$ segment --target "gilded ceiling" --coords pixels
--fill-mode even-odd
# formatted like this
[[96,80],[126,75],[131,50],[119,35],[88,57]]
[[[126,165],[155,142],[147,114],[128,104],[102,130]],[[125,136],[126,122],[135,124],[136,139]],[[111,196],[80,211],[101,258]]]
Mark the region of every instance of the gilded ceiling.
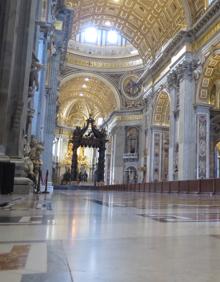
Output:
[[212,104],[211,97],[213,86],[219,81],[220,73],[220,44],[215,45],[217,46],[212,46],[212,49],[210,50],[210,54],[206,61],[205,65],[203,68],[202,75],[200,81],[200,85],[197,100],[201,103]]
[[108,83],[101,79],[97,77],[86,75],[79,75],[74,77],[63,84],[60,89],[59,102],[60,105],[58,115],[58,124],[61,126],[75,127],[76,126],[82,126],[91,113],[96,121],[100,118],[107,118],[112,112],[120,107],[119,102],[116,95],[118,95],[112,86],[108,85]]
[[165,92],[163,91],[158,94],[158,95],[155,102],[153,116],[153,123],[154,125],[163,126],[169,126],[170,108],[170,102],[168,94]]
[[197,17],[201,14],[205,7],[205,0],[79,0],[66,0],[66,4],[76,10],[75,12],[72,37],[74,38],[79,30],[89,25],[105,26],[106,22],[110,22],[112,27],[119,31],[124,37],[128,39],[133,46],[138,49],[140,56],[145,60],[153,57],[160,48],[181,29],[186,28],[189,24],[194,22]]

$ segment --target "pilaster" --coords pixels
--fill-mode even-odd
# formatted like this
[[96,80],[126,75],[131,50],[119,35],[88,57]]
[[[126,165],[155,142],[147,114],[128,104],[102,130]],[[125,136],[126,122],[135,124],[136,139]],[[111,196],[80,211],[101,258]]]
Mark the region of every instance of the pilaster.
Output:
[[197,159],[197,171],[196,175],[198,179],[209,178],[210,168],[210,163],[209,165],[210,159],[210,110],[208,106],[197,106],[196,111],[196,131],[197,149],[196,147],[197,156],[196,161]]
[[34,37],[34,24],[35,17],[36,1],[32,0],[28,1],[22,0],[17,1],[7,1],[9,2],[17,3],[17,8],[16,13],[17,21],[15,25],[15,32],[13,35],[16,39],[13,51],[14,53],[14,58],[13,69],[11,70],[10,85],[10,89],[8,93],[10,97],[10,106],[7,112],[8,119],[6,124],[7,128],[7,145],[6,152],[9,156],[21,158],[23,157],[23,146],[25,129],[27,117],[28,91],[29,79]]
[[123,165],[124,165],[123,161],[123,157],[125,145],[125,128],[121,126],[120,126],[115,130],[114,137],[114,151],[113,170],[113,183],[116,184],[123,183],[123,179],[124,173],[123,169],[124,169]]
[[169,181],[178,179],[178,133],[179,111],[179,82],[177,74],[174,70],[168,76],[167,78],[170,97],[170,119],[169,140],[169,162],[168,177]]
[[189,61],[185,60],[182,64],[178,65],[177,69],[177,73],[180,80],[179,85],[180,104],[179,119],[179,156],[178,165],[179,167],[178,172],[178,176],[179,180],[195,179],[196,175],[196,136],[195,113],[194,109],[195,95],[195,81],[193,78],[194,63],[190,60]]

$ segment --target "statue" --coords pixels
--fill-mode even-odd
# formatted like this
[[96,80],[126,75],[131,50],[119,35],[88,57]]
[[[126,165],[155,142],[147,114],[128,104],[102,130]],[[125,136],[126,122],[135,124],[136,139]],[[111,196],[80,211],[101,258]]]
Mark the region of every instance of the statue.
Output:
[[30,74],[29,81],[29,87],[35,88],[36,87],[37,92],[39,88],[38,72],[42,69],[43,65],[39,63],[39,61],[35,54],[33,52],[32,55],[32,61]]
[[32,135],[31,137],[30,146],[31,149],[29,155],[32,162],[33,162],[34,170],[33,170],[35,175],[37,175],[42,164],[41,155],[42,152],[44,148],[43,149],[43,144],[40,142]]
[[67,165],[71,165],[72,157],[73,151],[72,153],[73,149],[73,145],[70,141],[68,144],[67,153],[65,155],[64,160],[64,164]]
[[37,141],[37,139],[33,136],[31,136],[30,144],[27,137],[28,136],[25,136],[24,145],[24,169],[28,178],[32,180],[36,190],[37,183],[37,179],[41,165],[42,165],[41,157],[41,153],[43,150],[43,145],[42,143]]
[[86,150],[82,147],[79,147],[78,150],[78,163],[80,166],[85,168],[88,167],[88,163],[87,158],[85,155],[84,150]]
[[34,166],[32,160],[30,158],[30,152],[31,150],[27,135],[25,135],[24,140],[24,169],[27,176],[29,178],[32,180],[33,180],[34,175],[33,168],[34,170]]

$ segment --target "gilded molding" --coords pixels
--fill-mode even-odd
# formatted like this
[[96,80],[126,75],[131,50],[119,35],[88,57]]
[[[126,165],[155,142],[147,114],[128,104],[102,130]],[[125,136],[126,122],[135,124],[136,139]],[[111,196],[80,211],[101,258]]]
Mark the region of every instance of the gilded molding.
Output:
[[84,56],[82,56],[68,52],[67,55],[67,63],[71,65],[73,65],[77,67],[83,67],[90,68],[98,70],[103,71],[103,69],[109,70],[122,69],[128,69],[126,70],[133,69],[142,68],[143,66],[142,61],[139,56],[132,58],[123,58],[119,60],[115,59],[103,59],[95,58]]

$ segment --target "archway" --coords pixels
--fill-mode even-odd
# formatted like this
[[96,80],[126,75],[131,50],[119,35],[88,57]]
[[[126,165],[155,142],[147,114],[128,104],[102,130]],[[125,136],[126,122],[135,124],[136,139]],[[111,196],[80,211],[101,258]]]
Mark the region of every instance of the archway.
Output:
[[156,97],[153,111],[152,124],[152,141],[151,162],[152,166],[151,167],[151,181],[163,181],[168,180],[169,158],[169,136],[170,114],[170,102],[168,93],[165,91],[161,91]]
[[197,137],[198,141],[197,152],[197,178],[217,177],[217,157],[216,145],[220,139],[220,132],[219,134],[220,126],[220,45],[218,44],[210,49],[210,54],[207,58],[202,71],[202,75],[199,82],[198,86],[197,97],[196,96],[198,106],[197,111]]

